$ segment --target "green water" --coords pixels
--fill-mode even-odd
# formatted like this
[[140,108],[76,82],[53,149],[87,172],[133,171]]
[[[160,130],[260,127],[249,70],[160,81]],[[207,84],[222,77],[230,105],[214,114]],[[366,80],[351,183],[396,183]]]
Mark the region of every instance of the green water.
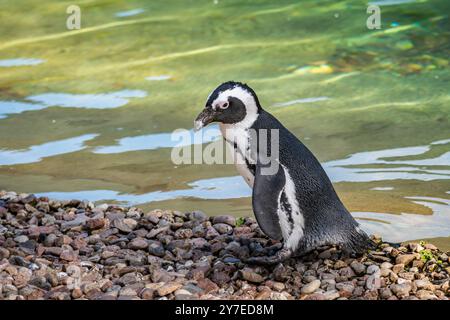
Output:
[[[191,128],[195,116],[202,108],[208,94],[220,83],[230,79],[246,82],[256,90],[263,106],[277,117],[305,143],[330,170],[330,175],[343,201],[369,232],[377,232],[392,240],[439,238],[442,245],[450,248],[450,76],[448,60],[450,49],[450,3],[446,0],[424,1],[381,6],[381,30],[369,30],[366,26],[366,1],[126,1],[78,1],[81,11],[81,30],[66,30],[66,9],[73,1],[2,0],[0,17],[0,189],[47,194],[60,198],[81,197],[98,201],[114,201],[151,208],[200,209],[210,214],[251,215],[251,202],[243,180],[223,189],[215,183],[237,175],[233,165],[173,165],[170,147],[147,147],[147,139],[159,140],[151,134],[169,133],[176,128]],[[354,153],[361,155],[356,162],[344,163]],[[192,186],[199,181],[211,182],[206,188]],[[218,191],[211,197],[208,188]],[[35,61],[10,61],[19,58]],[[377,158],[373,151],[382,151]]]

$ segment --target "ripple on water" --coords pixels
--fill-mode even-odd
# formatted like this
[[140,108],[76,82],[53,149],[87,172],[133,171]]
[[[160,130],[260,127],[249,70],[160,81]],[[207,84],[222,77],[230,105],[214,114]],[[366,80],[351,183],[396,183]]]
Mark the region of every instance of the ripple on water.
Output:
[[57,93],[49,93],[31,96],[27,97],[27,100],[35,101],[44,105],[48,106],[72,107],[100,109],[115,108],[122,106],[128,103],[130,98],[142,98],[147,96],[147,92],[140,90],[122,90],[119,91],[101,94],[79,94]]
[[230,177],[207,179],[195,181],[188,184],[190,188],[186,189],[167,191],[159,191],[142,194],[122,194],[116,191],[110,190],[89,190],[74,192],[50,192],[39,194],[61,200],[67,200],[76,198],[91,201],[105,201],[112,200],[116,202],[121,202],[128,205],[135,205],[157,201],[169,200],[179,198],[192,197],[202,199],[231,199],[251,196],[251,189],[244,183],[243,185],[241,176]]
[[16,58],[14,59],[8,59],[0,60],[0,67],[7,67],[22,66],[37,65],[42,63],[46,61],[45,60],[32,58]]
[[138,9],[133,9],[125,11],[120,11],[116,13],[115,12],[115,16],[121,18],[125,17],[134,16],[142,13],[146,11],[145,10],[141,8],[136,8]]
[[142,98],[147,96],[147,92],[140,90],[122,90],[120,91],[97,94],[80,94],[58,93],[48,93],[30,96],[24,99],[33,102],[7,101],[0,101],[0,119],[5,117],[9,114],[16,114],[28,111],[33,111],[45,109],[49,107],[59,107],[82,108],[101,109],[116,108],[128,104],[131,98]]
[[395,5],[413,3],[417,1],[415,0],[379,0],[377,1],[372,1],[368,3],[369,5],[386,6]]
[[279,103],[274,104],[273,107],[282,107],[289,106],[302,103],[310,103],[314,102],[325,101],[331,99],[328,97],[324,96],[322,97],[314,97],[298,99],[285,102]]
[[[396,242],[418,239],[441,237],[448,237],[450,234],[450,200],[430,197],[407,197],[417,204],[425,206],[431,209],[433,213],[432,215],[423,215],[403,213],[399,215],[374,212],[352,212],[352,214],[360,223],[365,230],[372,234],[374,233],[379,234],[387,241]],[[415,230],[412,235],[411,230]]]
[[171,76],[169,75],[160,75],[156,76],[149,76],[145,78],[146,80],[151,81],[160,81],[167,80],[171,79]]
[[27,149],[21,150],[10,150],[0,149],[0,166],[5,165],[10,165],[30,163],[38,162],[44,158],[78,151],[87,147],[83,144],[87,141],[91,140],[97,136],[97,134],[88,134],[67,139],[49,142],[40,145],[32,146]]
[[133,137],[126,137],[118,140],[118,145],[110,146],[104,146],[96,148],[93,152],[95,153],[104,154],[121,153],[142,150],[154,150],[162,148],[184,147],[190,145],[207,143],[218,140],[221,135],[218,126],[213,125],[196,132],[189,130],[182,129],[179,135],[175,135],[174,133],[159,133],[144,135]]
[[[445,179],[450,179],[450,151],[434,158],[422,159],[407,159],[408,156],[413,156],[424,155],[431,149],[431,145],[444,144],[450,144],[450,139],[433,142],[426,146],[422,146],[399,148],[357,153],[351,155],[347,158],[323,163],[324,168],[330,176],[333,182],[363,182],[393,180],[416,180],[427,181]],[[400,158],[406,158],[402,160],[391,160],[388,158]],[[426,168],[431,165],[433,169]],[[365,166],[363,168],[356,166]]]

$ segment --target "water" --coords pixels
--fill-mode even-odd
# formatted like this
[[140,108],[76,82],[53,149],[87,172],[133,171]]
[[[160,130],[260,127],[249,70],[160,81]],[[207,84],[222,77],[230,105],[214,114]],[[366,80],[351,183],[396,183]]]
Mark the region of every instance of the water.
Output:
[[8,67],[25,66],[29,66],[41,64],[45,61],[41,59],[29,58],[16,58],[14,59],[6,59],[0,60],[0,67]]
[[[45,1],[30,5],[8,0],[0,24],[0,189],[30,192],[62,199],[77,198],[141,206],[145,208],[200,209],[211,215],[229,213],[239,216],[251,214],[251,191],[231,165],[177,165],[171,162],[172,131],[182,127],[193,138],[192,124],[210,92],[217,84],[230,79],[246,82],[256,90],[263,106],[277,117],[315,153],[328,173],[344,203],[367,231],[380,233],[388,240],[435,239],[442,246],[450,248],[450,132],[449,55],[450,51],[449,4],[446,0],[424,1],[375,1],[382,7],[382,30],[366,29],[367,1],[273,1],[246,2],[182,1],[172,0],[163,2],[133,1],[132,5],[91,1],[88,7],[82,7],[82,30],[69,32],[64,26],[65,4]],[[208,127],[205,144],[218,139],[217,126]]]

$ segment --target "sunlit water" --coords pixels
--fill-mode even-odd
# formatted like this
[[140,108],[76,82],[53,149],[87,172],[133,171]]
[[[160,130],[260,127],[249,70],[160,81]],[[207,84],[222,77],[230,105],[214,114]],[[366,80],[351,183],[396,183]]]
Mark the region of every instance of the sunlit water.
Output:
[[[365,26],[367,1],[320,2],[308,1],[217,2],[206,0],[186,3],[181,1],[153,2],[143,1],[108,3],[92,0],[87,7],[82,4],[82,30],[68,31],[64,23],[65,3],[43,2],[26,5],[8,0],[0,28],[0,189],[29,192],[61,199],[77,198],[142,206],[146,208],[200,209],[212,214],[251,215],[251,191],[231,165],[177,165],[171,162],[171,149],[181,143],[172,137],[173,130],[184,127],[192,142],[181,142],[182,146],[205,146],[221,137],[216,125],[206,128],[200,141],[191,129],[193,120],[203,106],[207,96],[216,85],[230,79],[246,82],[256,90],[262,104],[300,138],[319,158],[345,204],[367,231],[380,233],[389,241],[450,237],[450,128],[449,61],[450,44],[449,3],[445,0],[430,1],[390,0],[369,2],[382,8],[382,29],[369,31]],[[450,240],[442,244],[450,248]]]

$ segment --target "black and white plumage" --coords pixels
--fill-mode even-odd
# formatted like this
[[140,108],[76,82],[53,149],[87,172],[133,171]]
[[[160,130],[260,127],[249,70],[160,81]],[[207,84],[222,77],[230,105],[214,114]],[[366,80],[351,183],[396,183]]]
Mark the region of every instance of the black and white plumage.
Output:
[[[205,108],[196,119],[194,128],[198,129],[212,122],[218,122],[223,136],[227,142],[236,152],[237,170],[253,190],[252,197],[253,209],[258,223],[264,233],[271,238],[283,241],[284,248],[272,257],[261,257],[250,259],[249,262],[262,263],[275,263],[293,255],[300,255],[323,245],[338,245],[348,252],[360,253],[371,245],[371,241],[341,202],[335,191],[331,182],[319,162],[306,146],[301,142],[272,115],[263,110],[254,91],[245,84],[230,81],[219,86],[208,97]],[[271,129],[278,129],[279,148],[278,161],[279,167],[276,173],[269,175],[261,174],[266,162],[262,161],[263,154],[258,147],[258,136],[250,135],[251,131],[259,132],[265,129],[269,135],[267,148],[271,152],[270,137]]]

